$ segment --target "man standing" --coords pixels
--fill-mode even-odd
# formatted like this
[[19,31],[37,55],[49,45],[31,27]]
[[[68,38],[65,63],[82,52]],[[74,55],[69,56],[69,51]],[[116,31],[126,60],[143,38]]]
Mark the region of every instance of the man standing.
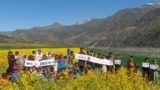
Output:
[[[79,67],[81,72],[83,72],[85,67],[85,60],[79,60]],[[83,50],[84,50],[83,47],[80,47],[80,51],[79,54],[85,54]]]
[[158,66],[156,59],[155,61],[154,59],[152,64],[150,64],[150,76],[149,74],[150,79],[153,83],[157,85],[158,83],[158,72],[160,69],[159,68],[159,64]]
[[36,55],[35,59],[39,61],[42,60],[43,56],[43,54],[40,49],[39,49]]

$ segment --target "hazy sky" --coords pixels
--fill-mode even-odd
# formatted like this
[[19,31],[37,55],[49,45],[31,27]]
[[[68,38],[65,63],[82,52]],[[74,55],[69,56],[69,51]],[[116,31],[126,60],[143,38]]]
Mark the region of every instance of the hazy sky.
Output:
[[160,0],[0,0],[0,31],[12,31],[16,29],[28,29],[37,26],[43,26],[50,25],[56,22],[58,22],[64,25],[71,25],[78,21],[81,21],[90,18],[104,18],[114,14],[115,13],[120,10],[126,8],[140,7],[141,6],[152,1],[160,2]]

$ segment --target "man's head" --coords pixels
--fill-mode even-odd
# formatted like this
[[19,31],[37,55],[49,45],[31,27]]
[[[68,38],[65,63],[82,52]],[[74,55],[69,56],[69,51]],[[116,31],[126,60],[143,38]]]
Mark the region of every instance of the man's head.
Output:
[[8,74],[7,73],[3,73],[2,76],[2,78],[7,79]]

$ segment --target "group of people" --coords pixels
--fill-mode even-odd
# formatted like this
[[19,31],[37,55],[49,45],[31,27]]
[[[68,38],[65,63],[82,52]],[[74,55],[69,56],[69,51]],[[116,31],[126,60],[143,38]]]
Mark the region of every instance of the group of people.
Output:
[[8,62],[8,67],[6,71],[6,73],[2,73],[2,78],[0,80],[0,86],[6,86],[11,84],[11,82],[16,82],[20,79],[19,70],[19,53],[17,50],[14,55],[12,51],[9,51],[8,54],[8,58],[7,56]]
[[142,68],[143,72],[142,75],[145,80],[149,81],[153,81],[154,84],[158,84],[158,78],[159,80],[158,73],[159,69],[160,71],[159,65],[158,65],[156,60],[153,60],[152,63],[149,63],[149,59],[146,57],[144,61],[143,63],[142,61]]
[[[14,53],[11,51],[8,52],[8,67],[5,74],[4,72],[2,75],[2,80],[0,80],[0,85],[1,83],[1,82],[8,79],[13,82],[18,82],[18,81],[20,78],[19,71],[22,70],[25,72],[29,72],[32,74],[34,74],[40,77],[46,77],[50,80],[57,79],[66,79],[77,78],[84,74],[86,74],[90,71],[92,70],[99,71],[103,74],[108,73],[106,72],[113,73],[118,73],[122,65],[122,62],[120,56],[117,54],[115,58],[111,51],[107,55],[103,55],[100,53],[96,54],[91,50],[85,51],[82,46],[80,49],[79,54],[82,54],[92,56],[97,58],[111,60],[113,63],[113,65],[104,65],[83,60],[78,60],[78,62],[74,62],[75,56],[74,52],[70,49],[68,48],[66,52],[66,55],[60,54],[55,54],[51,52],[47,52],[46,54],[43,54],[41,50],[34,51],[30,52],[33,54],[26,56],[28,55],[24,54],[21,59],[18,51],[14,51],[16,52]],[[144,62],[142,62],[143,78],[149,80],[147,81],[152,80],[156,85],[158,82],[158,73],[159,67],[155,59],[152,64],[149,63],[148,58],[145,58]],[[48,59],[53,59],[54,61],[54,65],[44,66],[37,66],[29,67],[25,66],[25,62],[26,60],[33,61],[38,60],[36,61],[50,60]],[[136,63],[133,56],[130,56],[130,58],[128,62],[127,63],[127,71],[129,75],[133,73],[134,73],[138,72],[139,68],[138,64],[136,64]]]

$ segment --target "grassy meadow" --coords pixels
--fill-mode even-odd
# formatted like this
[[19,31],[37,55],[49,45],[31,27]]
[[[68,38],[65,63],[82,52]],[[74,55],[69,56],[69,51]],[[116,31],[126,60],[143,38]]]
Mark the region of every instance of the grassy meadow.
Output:
[[[156,59],[159,64],[160,64],[160,57],[156,56],[152,57],[154,56],[148,55],[143,55],[135,53],[127,52],[113,52],[113,55],[116,56],[116,54],[119,54],[121,59],[123,63],[122,63],[125,68],[130,56],[134,56],[135,61],[140,67],[141,65],[141,64],[144,60],[147,56],[148,57],[150,62],[152,62],[152,60]],[[101,53],[105,55],[106,55],[110,52],[109,51],[97,49],[91,49],[96,53]],[[89,50],[88,48],[87,50]]]

